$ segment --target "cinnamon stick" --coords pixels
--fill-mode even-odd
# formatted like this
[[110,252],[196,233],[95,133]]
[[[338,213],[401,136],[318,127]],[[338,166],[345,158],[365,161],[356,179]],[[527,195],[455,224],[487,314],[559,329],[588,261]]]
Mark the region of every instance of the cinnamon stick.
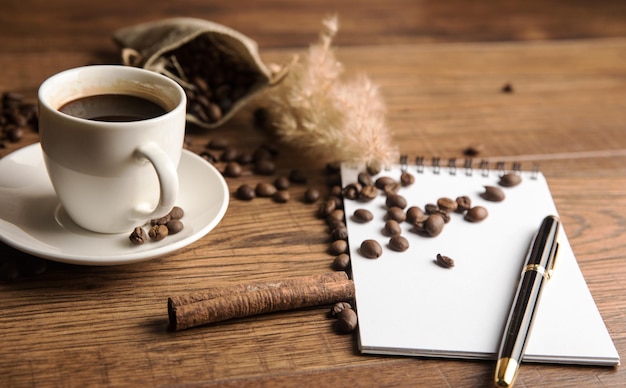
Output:
[[[331,274],[307,276],[283,281],[245,284],[215,288],[199,293],[168,299],[170,329],[176,331],[235,318],[239,318],[261,314],[334,303],[340,301],[346,301],[354,299],[354,284],[343,271]],[[204,294],[204,299],[197,299]],[[192,301],[187,304],[182,301]]]

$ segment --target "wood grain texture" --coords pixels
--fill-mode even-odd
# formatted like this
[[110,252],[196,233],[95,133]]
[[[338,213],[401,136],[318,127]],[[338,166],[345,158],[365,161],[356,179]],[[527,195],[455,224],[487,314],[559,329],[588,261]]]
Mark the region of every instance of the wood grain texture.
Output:
[[[626,355],[626,66],[626,32],[624,2],[614,1],[585,2],[485,1],[469,6],[464,2],[362,1],[357,8],[352,2],[309,1],[296,4],[279,1],[240,3],[195,1],[165,2],[101,2],[10,0],[0,12],[0,91],[15,90],[34,100],[37,87],[46,77],[66,68],[92,63],[116,63],[120,60],[109,36],[114,29],[146,20],[184,14],[206,18],[231,26],[258,40],[264,61],[280,63],[303,51],[316,39],[322,17],[338,11],[341,23],[336,53],[345,66],[347,78],[363,71],[379,85],[387,103],[389,125],[403,154],[463,159],[463,150],[472,145],[481,145],[480,159],[520,161],[525,169],[538,162],[545,173],[579,264],[620,354]],[[327,252],[329,237],[324,221],[316,217],[316,205],[304,204],[301,197],[308,186],[326,187],[325,161],[309,158],[283,145],[277,158],[278,175],[297,167],[307,172],[309,183],[290,187],[291,201],[282,205],[260,197],[248,203],[232,198],[227,213],[216,229],[199,241],[167,257],[120,267],[84,267],[49,262],[45,273],[0,283],[4,311],[0,318],[0,387],[61,386],[449,386],[468,387],[491,386],[494,363],[358,355],[355,336],[336,334],[326,306],[240,319],[175,333],[167,332],[167,297],[208,287],[277,280],[329,272],[334,257]],[[624,367],[606,368],[524,364],[517,382],[518,387],[619,387],[626,379]],[[251,150],[272,139],[252,125],[251,108],[216,131],[188,130],[189,150],[201,153],[210,138],[223,137],[240,150]],[[227,179],[231,194],[241,184],[271,181],[274,177],[245,176]],[[0,261],[30,259],[0,243]],[[7,143],[0,156],[37,140],[37,133],[29,133],[20,143]],[[501,93],[506,83],[513,85],[514,93]]]

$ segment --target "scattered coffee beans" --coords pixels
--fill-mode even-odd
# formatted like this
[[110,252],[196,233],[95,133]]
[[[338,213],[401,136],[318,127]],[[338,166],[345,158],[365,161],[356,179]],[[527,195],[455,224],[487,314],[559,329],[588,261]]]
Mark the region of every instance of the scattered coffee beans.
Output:
[[504,200],[505,199],[505,195],[503,191],[499,188],[494,186],[484,186],[485,190],[481,195],[482,198],[488,201],[496,202],[500,202]]
[[406,251],[409,247],[409,241],[404,237],[400,235],[396,235],[392,237],[391,237],[388,245],[391,250],[399,252],[403,252]]
[[504,187],[512,187],[516,186],[520,183],[521,183],[522,178],[519,174],[511,173],[507,173],[500,177],[499,185],[500,185]]
[[380,244],[375,240],[371,239],[367,239],[362,242],[360,246],[360,252],[364,257],[372,259],[379,258],[382,254],[382,248]]
[[444,256],[440,254],[437,254],[436,259],[436,263],[440,266],[444,268],[451,268],[455,266],[455,264],[454,260],[447,256]]

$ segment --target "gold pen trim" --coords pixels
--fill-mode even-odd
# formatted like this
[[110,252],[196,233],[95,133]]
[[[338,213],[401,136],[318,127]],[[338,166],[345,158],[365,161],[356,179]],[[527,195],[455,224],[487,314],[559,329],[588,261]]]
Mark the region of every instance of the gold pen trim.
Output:
[[512,387],[515,380],[517,376],[519,369],[519,364],[517,360],[508,357],[506,358],[501,358],[497,360],[495,377],[494,382],[496,387],[504,388],[508,388]]
[[551,276],[551,271],[546,271],[545,267],[541,266],[537,264],[530,264],[525,266],[521,274],[523,275],[525,273],[529,271],[535,271],[545,278],[547,280],[549,280]]

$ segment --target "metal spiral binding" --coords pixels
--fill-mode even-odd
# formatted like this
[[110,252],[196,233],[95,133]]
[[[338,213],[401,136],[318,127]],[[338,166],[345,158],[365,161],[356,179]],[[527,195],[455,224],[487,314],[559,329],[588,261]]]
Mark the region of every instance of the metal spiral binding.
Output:
[[[483,177],[488,177],[492,171],[497,171],[498,176],[503,176],[507,171],[505,162],[501,161],[496,162],[494,170],[488,160],[482,159],[478,167]],[[475,169],[473,158],[464,158],[463,167],[466,176],[472,176]],[[441,173],[442,167],[441,157],[433,157],[431,161],[432,173],[438,175]],[[415,171],[420,174],[424,173],[425,169],[425,158],[418,155],[415,159]],[[447,164],[447,170],[449,175],[457,175],[457,158],[449,158]],[[400,167],[402,172],[407,172],[409,168],[408,155],[400,155]],[[521,162],[513,162],[509,171],[519,174],[522,172]],[[535,163],[530,173],[530,179],[537,179],[540,170],[539,165]]]

